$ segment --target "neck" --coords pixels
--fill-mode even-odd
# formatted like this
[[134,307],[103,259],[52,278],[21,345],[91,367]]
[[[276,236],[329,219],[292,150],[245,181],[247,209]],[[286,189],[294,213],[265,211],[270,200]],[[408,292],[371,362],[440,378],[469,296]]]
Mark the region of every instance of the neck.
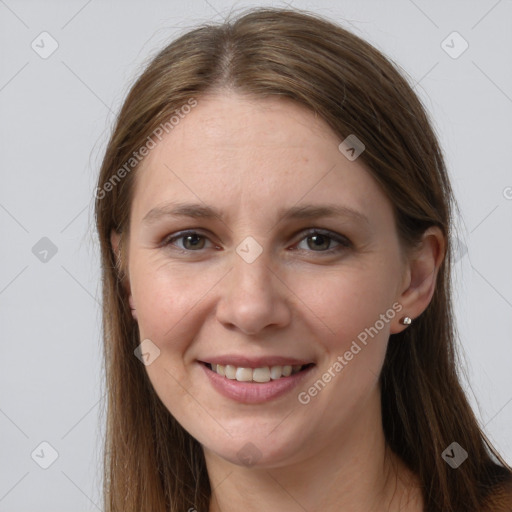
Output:
[[378,512],[382,511],[397,512],[422,512],[422,500],[417,480],[398,457],[387,447],[381,423],[380,396],[378,392],[370,398],[355,422],[339,436],[315,450],[313,455],[291,464],[262,468],[237,466],[205,449],[205,457],[212,490],[212,496],[209,512],[232,512],[240,510],[251,512],[276,509],[292,512]]

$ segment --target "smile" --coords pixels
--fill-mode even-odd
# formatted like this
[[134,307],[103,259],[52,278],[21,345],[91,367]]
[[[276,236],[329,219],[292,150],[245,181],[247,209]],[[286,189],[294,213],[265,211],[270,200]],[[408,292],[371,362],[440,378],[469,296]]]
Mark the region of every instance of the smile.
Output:
[[299,365],[283,365],[265,366],[256,368],[244,367],[239,367],[229,364],[225,365],[217,364],[205,363],[208,368],[219,375],[228,379],[243,382],[248,382],[265,383],[294,375],[312,365],[313,364]]
[[212,387],[223,396],[234,401],[247,404],[259,404],[276,399],[289,393],[308,377],[316,365],[314,363],[289,365],[285,364],[277,365],[275,360],[271,365],[265,366],[260,362],[252,368],[245,361],[245,366],[237,366],[230,364],[209,363],[202,361],[198,361],[199,364]]

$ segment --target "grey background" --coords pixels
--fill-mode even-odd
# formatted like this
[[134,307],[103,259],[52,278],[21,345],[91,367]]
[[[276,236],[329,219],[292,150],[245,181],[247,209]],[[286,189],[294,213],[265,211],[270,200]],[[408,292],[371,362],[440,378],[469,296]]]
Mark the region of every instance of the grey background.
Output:
[[[148,59],[179,32],[199,22],[222,19],[231,10],[253,5],[286,5],[281,2],[230,2],[222,0],[156,1],[0,1],[0,125],[1,155],[0,220],[2,239],[0,274],[0,315],[2,342],[0,365],[0,511],[38,511],[101,510],[102,389],[98,249],[92,222],[93,191],[101,158],[114,117],[130,85]],[[511,464],[512,460],[512,376],[511,368],[512,290],[512,137],[511,0],[452,1],[403,0],[389,1],[327,1],[291,2],[293,6],[311,9],[343,24],[376,46],[401,65],[430,112],[445,154],[463,217],[459,220],[461,251],[455,274],[456,318],[466,359],[469,380],[465,385],[482,426]],[[455,30],[470,44],[459,58],[451,58],[440,44]],[[49,50],[51,41],[38,36],[45,30],[58,42],[58,49],[45,60],[31,48],[32,41]],[[39,443],[48,442],[59,456],[46,470],[38,465],[51,462],[51,449]],[[39,241],[46,236],[58,251],[52,255],[48,240]],[[456,51],[462,41],[447,41]]]

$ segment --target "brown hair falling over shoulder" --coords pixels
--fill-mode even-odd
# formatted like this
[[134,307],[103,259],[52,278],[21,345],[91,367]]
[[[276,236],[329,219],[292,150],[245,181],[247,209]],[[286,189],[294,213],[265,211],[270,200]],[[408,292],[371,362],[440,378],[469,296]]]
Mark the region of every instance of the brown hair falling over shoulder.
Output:
[[[340,138],[356,132],[367,148],[361,157],[393,205],[400,241],[405,251],[414,247],[427,227],[439,226],[449,242],[454,200],[441,150],[424,108],[395,65],[364,40],[317,15],[296,10],[257,8],[222,24],[207,24],[191,30],[172,42],[153,59],[131,89],[123,105],[105,153],[99,177],[95,216],[101,247],[103,299],[103,328],[107,399],[104,495],[104,512],[182,512],[194,508],[201,512],[209,510],[210,488],[201,446],[178,424],[156,396],[143,367],[132,354],[140,342],[123,287],[125,267],[118,264],[109,241],[113,228],[122,234],[128,231],[133,187],[139,159],[134,159],[119,180],[114,177],[157,129],[192,99],[199,101],[204,92],[227,88],[258,98],[280,95],[291,99],[319,114]],[[439,277],[431,304],[409,329],[392,336],[380,378],[384,433],[390,447],[420,479],[423,490],[426,512],[480,512],[484,510],[512,510],[509,498],[495,490],[511,476],[511,471],[485,437],[463,391],[459,379],[450,283],[451,255],[449,251],[439,271]],[[469,453],[468,459],[457,469],[450,468],[440,455],[451,442],[456,441]],[[501,463],[493,462],[491,452]]]

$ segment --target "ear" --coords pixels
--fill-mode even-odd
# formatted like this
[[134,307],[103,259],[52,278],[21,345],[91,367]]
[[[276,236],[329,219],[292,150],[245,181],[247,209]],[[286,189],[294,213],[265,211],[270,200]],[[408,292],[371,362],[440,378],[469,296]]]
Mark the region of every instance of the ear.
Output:
[[116,265],[119,269],[121,266],[121,252],[120,252],[122,248],[121,245],[121,233],[117,232],[117,231],[113,229],[111,230],[110,239],[111,245],[116,261]]
[[117,255],[121,238],[121,234],[119,233],[114,229],[111,230],[110,239],[112,248],[115,254]]
[[414,319],[421,315],[428,306],[434,293],[438,272],[445,255],[446,247],[445,238],[440,228],[435,225],[426,230],[419,245],[408,257],[400,294],[396,299],[402,306],[400,313],[394,320],[390,330],[391,334],[398,333],[406,329],[408,325],[403,325],[398,321],[405,316]]
[[[121,241],[121,234],[112,229],[110,237],[111,244],[116,260],[117,265],[120,266],[121,264],[121,252],[122,246],[120,245]],[[135,304],[131,293],[131,289],[128,277],[124,280],[123,286],[125,289],[128,296],[128,299],[133,318],[137,321],[137,316]]]

